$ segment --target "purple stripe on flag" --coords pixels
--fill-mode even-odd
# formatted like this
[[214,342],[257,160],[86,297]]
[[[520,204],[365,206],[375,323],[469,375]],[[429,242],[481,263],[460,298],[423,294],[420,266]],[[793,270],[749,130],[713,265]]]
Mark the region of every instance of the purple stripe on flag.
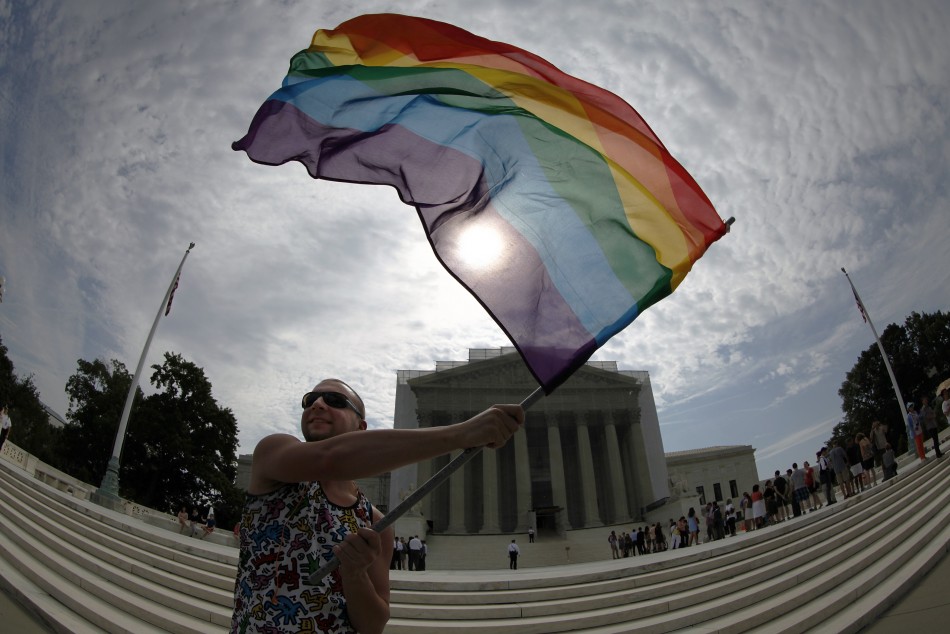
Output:
[[[429,233],[433,247],[446,269],[463,284],[490,313],[520,351],[529,368],[541,385],[558,385],[597,350],[596,340],[582,324],[556,288],[535,248],[497,212],[492,201],[485,208],[475,213],[447,218],[425,211],[419,213],[427,227],[436,226]],[[482,268],[466,260],[474,255],[461,248],[463,234],[474,227],[482,234],[491,235],[491,240],[502,248]],[[498,284],[498,278],[504,274],[506,284]],[[486,243],[483,248],[492,249],[491,243]]]
[[[387,126],[371,132],[324,127],[288,102],[269,100],[257,113],[246,136],[231,147],[246,151],[251,161],[274,166],[295,160],[302,162],[314,178],[393,185],[403,201],[416,207],[439,261],[488,311],[520,351],[529,368],[541,385],[556,386],[589,358],[598,345],[557,290],[535,248],[497,212],[491,203],[480,160],[428,140],[401,126]],[[479,268],[466,261],[458,246],[462,233],[475,225],[482,231],[493,231],[504,248],[488,267]],[[505,285],[497,282],[502,274],[509,280]]]
[[373,131],[333,128],[319,123],[287,101],[269,100],[257,112],[246,136],[232,145],[233,150],[244,150],[253,161],[268,165],[279,165],[295,160],[304,164],[312,177],[347,182],[392,185],[405,203],[442,213],[448,210],[468,211],[484,205],[487,193],[482,176],[482,167],[479,161],[454,149],[429,141],[399,126],[386,126]]

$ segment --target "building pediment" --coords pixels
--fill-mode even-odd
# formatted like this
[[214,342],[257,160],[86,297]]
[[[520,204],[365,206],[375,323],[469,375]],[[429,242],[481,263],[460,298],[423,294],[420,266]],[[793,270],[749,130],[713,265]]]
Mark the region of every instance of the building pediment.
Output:
[[[517,352],[490,358],[477,360],[455,365],[446,363],[443,369],[412,378],[407,381],[415,396],[421,400],[436,398],[443,402],[451,393],[458,401],[465,402],[464,393],[489,393],[508,402],[520,402],[529,396],[538,386]],[[635,408],[640,390],[640,382],[636,377],[590,365],[584,365],[551,394],[537,403],[533,410],[586,410],[596,406],[622,409]]]
[[[511,353],[488,359],[473,361],[413,378],[408,381],[413,390],[428,389],[477,387],[481,389],[522,388],[531,391],[537,388],[537,383],[517,353]],[[586,390],[594,388],[629,388],[641,384],[635,377],[584,364],[555,391]]]

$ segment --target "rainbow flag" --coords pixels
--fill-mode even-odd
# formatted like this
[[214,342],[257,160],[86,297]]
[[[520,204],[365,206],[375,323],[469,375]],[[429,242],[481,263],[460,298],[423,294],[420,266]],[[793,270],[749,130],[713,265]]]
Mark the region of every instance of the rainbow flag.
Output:
[[313,178],[394,186],[403,201],[416,208],[436,256],[447,270],[474,295],[506,333],[546,393],[550,393],[612,336],[631,323],[643,310],[672,292],[710,245],[728,230],[706,196],[633,108],[616,95],[564,73],[536,55],[513,46],[483,38],[443,22],[392,14],[358,16],[331,30],[317,30],[310,47],[294,56],[282,87],[261,105],[246,136],[232,145],[260,164],[277,165],[295,160],[304,164]]

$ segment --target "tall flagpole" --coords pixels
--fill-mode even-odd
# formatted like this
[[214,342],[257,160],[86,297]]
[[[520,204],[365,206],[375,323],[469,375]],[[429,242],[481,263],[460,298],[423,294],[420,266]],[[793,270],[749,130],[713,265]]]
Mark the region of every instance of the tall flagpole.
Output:
[[195,245],[192,241],[186,251],[172,280],[166,292],[148,336],[139,360],[138,365],[129,390],[115,440],[111,457],[96,496],[96,501],[100,503],[107,502],[115,502],[119,500],[119,474],[120,458],[130,413],[145,361],[155,332],[162,315],[168,313],[171,298],[176,288],[183,266],[188,255]]
[[[843,266],[841,269],[848,280],[859,308],[864,319],[868,323],[876,342],[892,384],[902,415],[902,420],[905,427],[907,425],[908,413],[894,373],[881,341],[870,317],[850,277]],[[913,447],[908,447],[909,450],[913,451]]]

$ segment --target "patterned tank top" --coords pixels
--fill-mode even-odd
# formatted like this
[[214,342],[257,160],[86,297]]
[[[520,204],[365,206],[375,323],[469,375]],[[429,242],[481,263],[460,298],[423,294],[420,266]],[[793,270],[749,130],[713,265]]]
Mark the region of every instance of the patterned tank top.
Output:
[[261,495],[247,495],[240,528],[240,553],[235,590],[231,633],[265,633],[270,634],[308,632],[331,634],[349,634],[355,632],[348,617],[339,568],[313,586],[308,584],[308,576],[333,557],[332,547],[360,527],[369,527],[373,524],[371,503],[358,491],[356,504],[342,508],[329,501],[318,481],[286,485],[273,492]]

